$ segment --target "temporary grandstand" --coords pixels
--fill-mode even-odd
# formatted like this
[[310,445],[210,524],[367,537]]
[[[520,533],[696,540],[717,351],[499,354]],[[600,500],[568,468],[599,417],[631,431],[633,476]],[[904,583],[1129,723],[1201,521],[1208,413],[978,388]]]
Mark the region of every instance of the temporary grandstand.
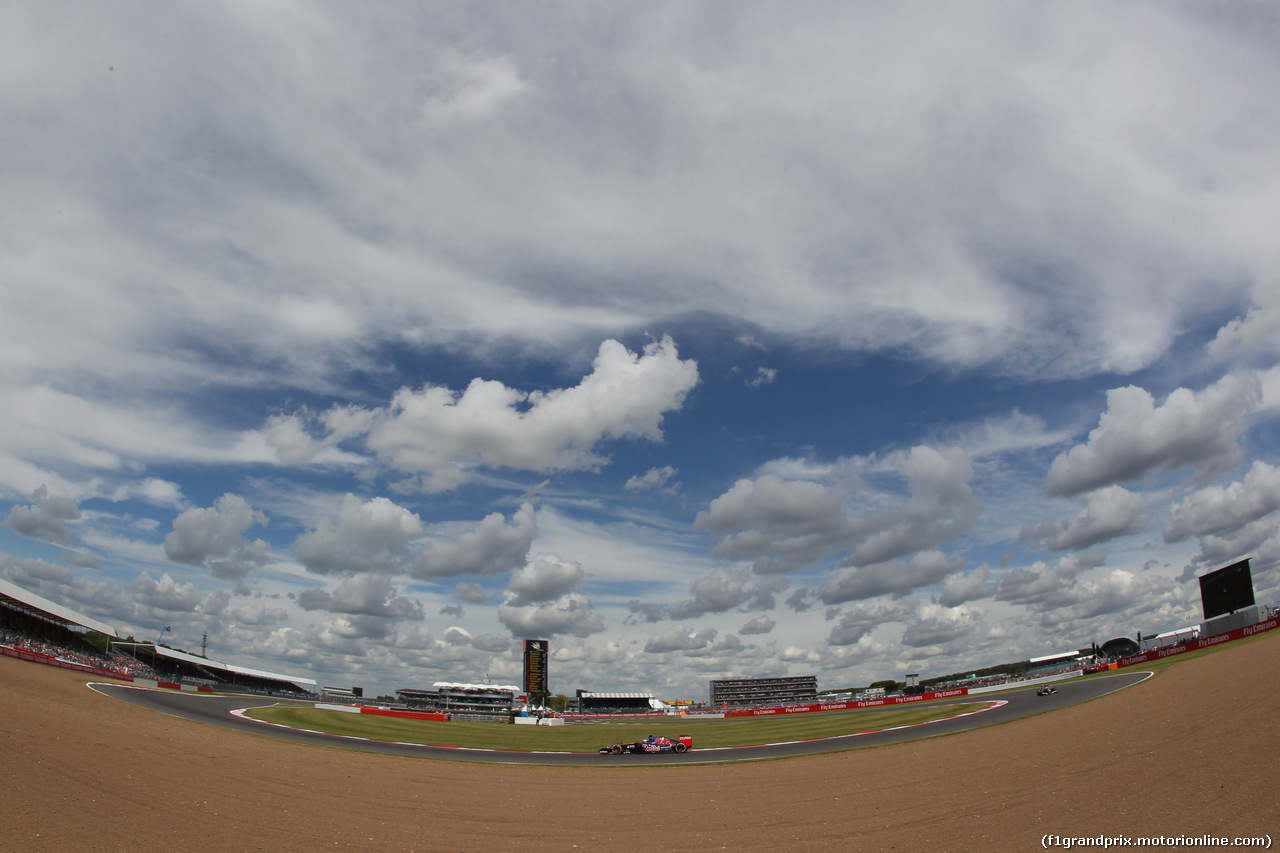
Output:
[[[151,643],[124,641],[116,628],[0,579],[0,640],[4,645],[54,660],[67,660],[128,678],[225,691],[308,697],[313,694],[316,683],[313,679],[246,668],[190,654]],[[91,632],[102,635],[109,646],[105,651],[87,641],[86,636]]]
[[519,687],[512,685],[459,683],[454,682],[435,682],[431,691],[418,688],[403,688],[396,691],[397,697],[402,703],[411,708],[435,710],[450,714],[457,718],[491,718],[508,716],[527,701],[527,697]]
[[1070,649],[1046,655],[1030,658],[1028,662],[1028,674],[1035,676],[1082,666],[1084,657],[1078,649]]
[[768,678],[719,679],[710,681],[710,701],[713,708],[763,706],[812,703],[817,700],[816,675]]
[[578,710],[585,714],[642,714],[665,710],[666,706],[649,692],[593,692],[579,689],[576,693]]

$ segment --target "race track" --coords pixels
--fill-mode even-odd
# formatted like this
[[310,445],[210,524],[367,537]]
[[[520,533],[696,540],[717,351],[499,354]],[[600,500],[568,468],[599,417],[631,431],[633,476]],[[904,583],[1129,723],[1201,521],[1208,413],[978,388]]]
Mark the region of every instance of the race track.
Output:
[[[684,754],[629,755],[613,756],[591,753],[513,752],[441,747],[360,739],[273,725],[234,714],[238,710],[281,704],[275,699],[246,696],[220,696],[102,683],[88,685],[99,693],[177,717],[258,735],[321,746],[344,748],[391,755],[491,763],[553,765],[616,765],[693,764],[772,759],[875,746],[965,731],[1003,723],[1096,698],[1139,683],[1152,675],[1148,672],[1132,672],[1058,684],[1059,693],[1045,697],[1036,696],[1035,686],[995,695],[1006,704],[986,711],[904,728],[840,736],[822,740],[715,749],[696,749]],[[970,696],[949,704],[971,703],[987,697]]]

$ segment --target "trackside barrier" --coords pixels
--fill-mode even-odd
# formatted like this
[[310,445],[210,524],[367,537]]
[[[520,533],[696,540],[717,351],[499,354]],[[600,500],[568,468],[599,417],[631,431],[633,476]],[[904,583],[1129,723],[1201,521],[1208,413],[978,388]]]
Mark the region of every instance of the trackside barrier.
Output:
[[128,674],[63,660],[50,656],[0,645],[0,655],[95,675],[125,681],[134,681],[134,677]]
[[1174,646],[1150,651],[1122,658],[1117,663],[1120,668],[1163,659],[1192,651],[1211,647],[1273,630],[1280,626],[1280,619],[1273,618],[1253,625]]
[[1017,688],[1042,685],[1081,676],[1084,668],[1078,667],[1075,669],[1048,676],[1003,683],[969,689],[969,695],[977,695],[985,693],[1003,691]]

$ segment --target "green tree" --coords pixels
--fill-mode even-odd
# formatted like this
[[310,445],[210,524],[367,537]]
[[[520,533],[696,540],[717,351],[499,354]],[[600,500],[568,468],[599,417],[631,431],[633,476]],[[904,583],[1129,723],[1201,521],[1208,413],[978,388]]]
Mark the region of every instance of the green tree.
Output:
[[101,632],[93,631],[87,631],[83,636],[84,641],[101,653],[106,654],[109,650],[111,638]]

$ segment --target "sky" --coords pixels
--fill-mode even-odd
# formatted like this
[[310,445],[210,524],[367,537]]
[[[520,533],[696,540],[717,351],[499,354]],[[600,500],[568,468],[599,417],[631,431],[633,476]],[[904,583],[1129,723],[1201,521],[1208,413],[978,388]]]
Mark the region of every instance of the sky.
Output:
[[960,3],[306,3],[230,0],[221,3],[3,4],[0,20],[0,577],[147,641],[156,639],[227,662],[385,694],[442,680],[521,684],[523,638],[549,639],[551,691],[648,691],[663,699],[706,699],[710,678],[816,675],[824,691],[917,673],[926,678],[1199,623],[1198,575],[1249,556],[1259,602],[1280,604],[1280,11],[1266,2]]

